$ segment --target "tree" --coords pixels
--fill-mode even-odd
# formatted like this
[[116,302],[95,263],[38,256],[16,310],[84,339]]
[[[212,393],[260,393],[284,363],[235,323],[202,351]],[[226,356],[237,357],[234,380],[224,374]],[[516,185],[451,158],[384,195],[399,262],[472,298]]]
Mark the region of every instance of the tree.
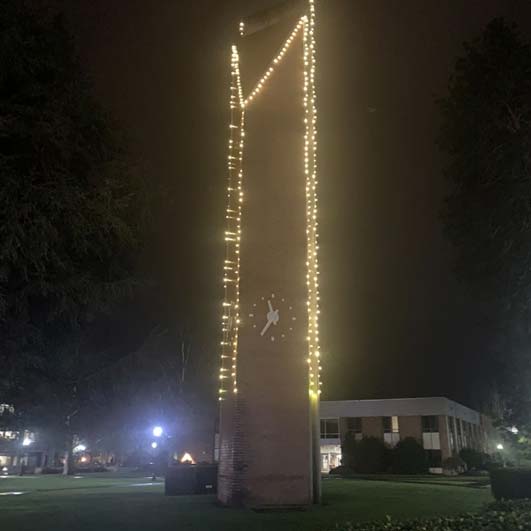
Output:
[[393,472],[400,474],[420,474],[428,472],[428,464],[426,454],[421,444],[414,437],[408,437],[399,441],[393,450]]
[[442,117],[439,144],[447,156],[446,172],[451,188],[443,214],[447,233],[457,250],[457,273],[470,289],[486,319],[485,327],[497,335],[491,364],[506,403],[506,423],[518,418],[531,426],[531,397],[529,383],[531,376],[531,322],[530,315],[531,269],[531,46],[521,38],[515,26],[511,26],[501,19],[495,19],[487,27],[479,39],[465,45],[465,52],[457,61],[449,85],[448,95],[439,101]]
[[348,432],[342,442],[341,449],[342,459],[341,464],[346,467],[350,469],[355,469],[355,459],[357,444],[354,432]]
[[381,439],[374,437],[365,437],[360,441],[358,441],[355,447],[355,452],[353,458],[354,469],[356,472],[369,474],[385,472],[387,470],[389,458],[388,449]]
[[[129,159],[121,133],[94,99],[89,81],[83,74],[71,40],[58,13],[21,0],[5,0],[0,11],[0,173],[0,347],[1,356],[0,393],[17,404],[17,411],[38,411],[56,419],[70,439],[72,418],[79,413],[80,376],[88,367],[105,361],[83,351],[84,333],[96,316],[110,309],[115,302],[130,293],[138,282],[135,258],[142,244],[148,212],[147,190],[141,175]],[[31,415],[34,422],[42,421],[43,416]]]

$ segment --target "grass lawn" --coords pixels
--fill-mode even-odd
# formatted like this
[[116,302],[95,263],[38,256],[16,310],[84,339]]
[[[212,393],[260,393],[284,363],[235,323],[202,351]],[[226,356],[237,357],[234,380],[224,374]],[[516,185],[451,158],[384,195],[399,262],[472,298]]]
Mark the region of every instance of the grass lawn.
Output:
[[[371,481],[356,479],[325,479],[323,483],[323,505],[304,512],[262,513],[216,507],[214,496],[164,497],[162,483],[154,484],[147,477],[127,477],[109,473],[105,474],[93,474],[81,478],[50,476],[0,478],[0,531],[9,531],[239,531],[327,531],[334,528],[335,523],[354,522],[384,518],[386,514],[396,518],[409,518],[474,511],[491,500],[490,489],[484,488],[388,481]],[[25,493],[20,495],[1,495],[12,491]]]

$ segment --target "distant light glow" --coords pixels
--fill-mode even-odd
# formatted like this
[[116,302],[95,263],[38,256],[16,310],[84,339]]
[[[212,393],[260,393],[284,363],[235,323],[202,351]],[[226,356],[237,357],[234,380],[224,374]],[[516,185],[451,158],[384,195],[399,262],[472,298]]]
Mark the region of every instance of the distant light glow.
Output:
[[164,430],[163,429],[161,426],[157,426],[155,427],[154,427],[152,432],[154,437],[161,437],[163,433]]
[[503,450],[504,448],[503,444],[499,443],[496,448],[499,450]]
[[195,464],[195,460],[193,458],[190,453],[187,452],[186,451],[180,461],[182,463],[184,463]]
[[84,463],[88,461],[88,458],[86,456],[82,456],[80,459],[80,461]]
[[515,435],[519,433],[519,431],[517,427],[516,426],[512,426],[509,431],[514,434],[515,434]]
[[155,441],[154,440],[151,444],[151,448],[156,449],[158,447],[158,443]]
[[82,452],[86,451],[87,448],[86,447],[84,444],[79,444],[73,448],[73,452],[76,453]]
[[30,438],[26,437],[23,440],[22,445],[26,447],[27,446],[31,445],[33,441]]

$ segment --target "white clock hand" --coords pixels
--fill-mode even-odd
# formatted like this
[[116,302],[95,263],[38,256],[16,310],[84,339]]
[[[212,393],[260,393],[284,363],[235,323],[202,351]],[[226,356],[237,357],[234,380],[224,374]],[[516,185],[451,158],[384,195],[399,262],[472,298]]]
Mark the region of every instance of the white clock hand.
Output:
[[273,321],[272,320],[268,320],[268,321],[262,330],[260,335],[263,336],[271,325]]
[[268,305],[270,312],[273,312],[274,311],[272,305],[271,301],[269,299],[268,301]]

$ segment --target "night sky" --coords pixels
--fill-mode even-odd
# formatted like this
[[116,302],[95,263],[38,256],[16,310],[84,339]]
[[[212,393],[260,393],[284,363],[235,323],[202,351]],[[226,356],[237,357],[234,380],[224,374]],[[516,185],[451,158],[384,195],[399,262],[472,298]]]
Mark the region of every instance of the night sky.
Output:
[[[526,0],[445,0],[328,0],[320,3],[318,14],[318,94],[320,154],[320,205],[322,321],[325,399],[445,395],[479,407],[480,390],[488,383],[489,375],[472,369],[481,359],[489,335],[476,316],[476,309],[452,275],[452,249],[444,237],[439,215],[445,191],[442,158],[434,144],[439,120],[434,98],[444,95],[448,78],[463,41],[473,39],[493,17],[503,15],[531,28],[531,3]],[[212,372],[212,390],[216,387],[218,353],[226,175],[226,158],[230,48],[240,17],[276,3],[272,0],[78,0],[68,3],[69,21],[84,64],[92,77],[99,98],[129,133],[134,155],[141,159],[155,188],[163,188],[163,199],[155,214],[155,230],[142,261],[157,283],[124,312],[122,329],[130,336],[160,320],[190,326],[201,348],[209,353],[203,369]],[[116,334],[114,341],[121,343],[125,334]]]

